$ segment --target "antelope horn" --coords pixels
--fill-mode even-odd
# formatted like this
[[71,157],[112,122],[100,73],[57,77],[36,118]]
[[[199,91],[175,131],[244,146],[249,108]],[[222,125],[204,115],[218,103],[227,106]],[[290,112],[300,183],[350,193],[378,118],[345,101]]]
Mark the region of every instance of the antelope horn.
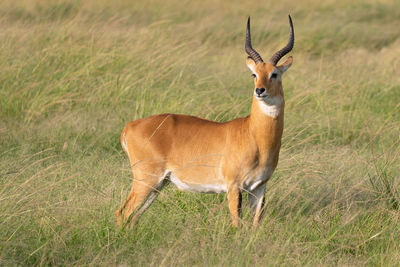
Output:
[[257,64],[261,62],[263,62],[263,60],[259,54],[252,48],[251,43],[250,24],[250,16],[248,19],[246,33],[245,51],[255,62]]
[[289,40],[286,46],[280,50],[278,51],[271,57],[270,62],[275,66],[281,58],[291,51],[294,45],[294,30],[292,20],[290,15],[288,15],[289,19],[290,27],[290,33]]

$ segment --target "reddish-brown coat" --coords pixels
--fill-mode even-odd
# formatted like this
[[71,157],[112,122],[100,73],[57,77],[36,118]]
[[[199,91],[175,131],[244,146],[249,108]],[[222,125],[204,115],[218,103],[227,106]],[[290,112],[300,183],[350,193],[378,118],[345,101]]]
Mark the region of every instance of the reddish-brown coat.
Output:
[[[261,61],[257,65],[250,56],[246,63],[255,75],[255,88],[265,88],[266,96],[256,98],[253,92],[253,100],[249,116],[221,123],[186,115],[168,114],[160,114],[137,120],[128,123],[123,130],[121,136],[121,143],[129,158],[134,178],[131,191],[124,203],[116,212],[119,226],[123,222],[131,221],[131,226],[135,224],[140,216],[150,205],[168,179],[174,182],[178,187],[201,191],[226,191],[233,224],[236,227],[239,223],[241,204],[241,192],[247,190],[254,215],[253,223],[256,227],[261,217],[264,200],[265,184],[277,166],[284,124],[284,99],[281,76],[292,64],[291,56],[281,65],[275,66],[269,62],[265,63]],[[270,73],[276,73],[277,77],[272,78]],[[267,101],[279,104],[271,104]]]

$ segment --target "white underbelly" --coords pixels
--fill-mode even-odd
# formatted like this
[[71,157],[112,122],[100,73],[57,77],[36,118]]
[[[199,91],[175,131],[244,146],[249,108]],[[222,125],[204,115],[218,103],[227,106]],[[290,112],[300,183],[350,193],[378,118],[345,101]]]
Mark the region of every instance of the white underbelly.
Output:
[[227,192],[227,187],[223,184],[202,184],[186,183],[182,181],[172,173],[170,173],[169,177],[170,181],[176,185],[180,190],[187,191],[203,193],[218,193]]
[[[171,172],[167,172],[169,173],[169,179],[172,183],[176,185],[178,189],[185,191],[204,193],[218,193],[227,192],[227,187],[224,183],[216,184],[210,184],[190,183],[186,183],[181,180]],[[262,184],[266,183],[272,175],[273,171],[272,172],[271,168],[266,167],[265,169],[260,172],[254,173],[252,175],[248,175],[247,179],[243,180],[242,188],[246,191],[253,191]]]

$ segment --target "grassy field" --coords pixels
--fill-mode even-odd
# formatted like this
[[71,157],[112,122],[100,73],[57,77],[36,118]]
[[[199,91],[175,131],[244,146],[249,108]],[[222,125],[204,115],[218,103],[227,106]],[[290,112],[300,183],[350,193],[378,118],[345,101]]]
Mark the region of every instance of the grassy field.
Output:
[[[399,265],[400,255],[400,6],[397,0],[355,0],[254,1],[250,4],[239,1],[122,1],[18,1],[4,0],[0,5],[0,266],[49,265],[63,266],[80,265],[110,266],[151,265],[261,266],[284,265],[338,265],[342,266]],[[187,193],[170,186],[165,189],[131,232],[117,229],[114,212],[127,196],[132,179],[128,161],[119,144],[119,135],[126,122],[153,114],[167,112],[190,114],[219,121],[224,121],[249,114],[253,84],[251,74],[245,64],[244,40],[246,17],[251,14],[253,45],[265,59],[286,43],[289,31],[287,17],[289,11],[293,18],[296,37],[293,65],[283,78],[286,103],[283,145],[277,170],[267,186],[265,217],[258,231],[252,231],[249,210],[244,210],[243,227],[232,229],[225,195]]]

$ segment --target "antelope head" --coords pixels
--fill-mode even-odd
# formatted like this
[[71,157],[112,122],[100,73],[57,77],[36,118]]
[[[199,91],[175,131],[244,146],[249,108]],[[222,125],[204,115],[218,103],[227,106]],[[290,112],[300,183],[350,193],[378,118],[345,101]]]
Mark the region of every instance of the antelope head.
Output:
[[281,78],[282,74],[291,66],[293,59],[291,56],[283,63],[277,66],[277,64],[281,58],[291,51],[294,45],[294,32],[292,20],[289,14],[290,32],[289,41],[285,47],[275,53],[268,62],[264,62],[258,52],[252,48],[250,30],[250,16],[248,19],[246,33],[245,51],[249,55],[246,62],[247,65],[252,72],[255,84],[254,93],[256,100],[264,102],[269,105],[276,104],[277,101],[283,101],[283,94]]

